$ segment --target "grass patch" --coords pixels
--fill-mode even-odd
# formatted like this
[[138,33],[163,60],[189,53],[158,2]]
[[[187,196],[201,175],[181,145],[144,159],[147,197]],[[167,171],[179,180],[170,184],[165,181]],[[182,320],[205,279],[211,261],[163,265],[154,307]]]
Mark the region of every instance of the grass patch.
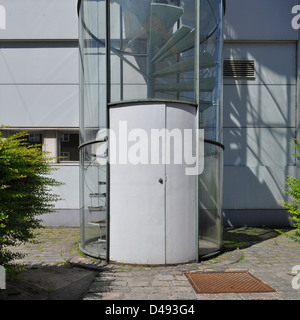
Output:
[[299,229],[275,229],[275,231],[279,234],[283,235],[289,239],[295,242],[300,243],[300,233]]

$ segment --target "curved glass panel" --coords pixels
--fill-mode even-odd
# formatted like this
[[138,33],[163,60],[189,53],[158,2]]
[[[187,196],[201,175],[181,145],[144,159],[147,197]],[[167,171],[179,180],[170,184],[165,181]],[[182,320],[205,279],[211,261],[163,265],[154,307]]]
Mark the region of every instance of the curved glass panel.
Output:
[[80,97],[81,101],[80,118],[80,130],[81,144],[87,142],[95,140],[97,133],[100,128],[106,128],[106,63],[105,44],[106,24],[105,1],[95,1],[83,0],[81,3],[79,18],[79,39],[80,61]]
[[[109,237],[107,224],[109,212],[107,200],[109,193],[109,179],[105,138],[107,127],[109,130],[108,112],[109,104],[133,101],[175,101],[184,104],[192,103],[198,107],[198,129],[204,129],[204,136],[206,140],[222,143],[222,37],[223,0],[82,0],[79,4],[80,95],[80,136],[81,188],[80,192],[81,210],[81,249],[92,256],[104,258],[108,256],[108,246],[106,242]],[[199,256],[208,254],[219,249],[222,241],[221,197],[222,191],[222,147],[205,143],[204,170],[198,178],[198,184]]]
[[205,143],[204,150],[205,148],[204,167],[203,173],[199,175],[198,186],[198,191],[199,211],[198,222],[199,228],[198,232],[199,240],[199,256],[202,257],[217,252],[222,246],[223,225],[222,220],[222,188],[223,166],[223,149],[219,146],[209,143]]
[[[110,58],[111,102],[116,102],[134,100],[149,100],[153,99],[189,102],[198,103],[200,112],[200,126],[205,129],[206,139],[222,142],[222,116],[220,107],[222,87],[222,28],[222,2],[218,0],[155,0],[110,0]],[[199,81],[195,81],[199,72]]]
[[[213,62],[209,68],[200,68],[199,75],[200,79],[213,79],[214,83],[213,89],[209,91],[200,91],[199,110],[199,127],[204,129],[205,139],[217,142],[222,143],[222,75],[222,57],[223,35],[222,31],[223,11],[223,2],[218,0],[201,0],[200,9],[200,33],[206,36],[200,40],[200,52],[208,53]],[[198,218],[199,256],[206,256],[218,251],[222,246],[222,233],[223,229],[222,216],[222,207],[223,149],[218,145],[209,143],[205,143],[204,148],[204,169],[198,180]]]
[[201,0],[200,26],[201,34],[205,35],[200,44],[200,52],[204,52],[210,56],[212,62],[209,68],[200,68],[199,75],[200,79],[211,79],[214,85],[210,91],[202,91],[200,85],[200,97],[199,106],[201,111],[200,116],[200,127],[205,129],[205,138],[222,143],[222,130],[223,126],[222,107],[222,66],[222,52],[223,42],[222,19],[223,15],[222,2],[218,0]]
[[82,203],[81,208],[81,239],[80,246],[83,251],[95,257],[106,258],[107,221],[107,209],[106,200],[107,188],[106,179],[107,175],[106,152],[106,142],[92,143],[81,148],[81,168],[82,172],[81,177],[81,189],[80,191]]
[[112,102],[128,100],[151,99],[163,99],[189,101],[195,101],[195,77],[194,73],[195,59],[195,41],[196,37],[195,26],[196,17],[195,0],[187,0],[183,1],[173,0],[166,1],[162,0],[153,1],[149,0],[111,0],[111,25],[110,29],[111,47],[111,68]]
[[80,64],[80,156],[81,170],[80,193],[81,221],[81,236],[80,247],[83,252],[95,257],[106,258],[107,256],[106,244],[107,236],[107,204],[106,200],[107,190],[107,167],[106,160],[107,152],[105,142],[99,142],[104,140],[106,133],[105,128],[107,127],[106,78],[106,6],[105,1],[98,1],[82,0],[79,9],[79,42]]

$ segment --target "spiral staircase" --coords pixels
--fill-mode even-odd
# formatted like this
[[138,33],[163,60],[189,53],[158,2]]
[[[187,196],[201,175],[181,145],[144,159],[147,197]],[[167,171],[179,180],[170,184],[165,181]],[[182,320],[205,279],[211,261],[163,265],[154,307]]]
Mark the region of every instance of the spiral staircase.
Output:
[[[182,7],[167,4],[151,3],[149,31],[150,44],[149,53],[151,56],[149,82],[153,87],[153,92],[171,92],[175,94],[182,92],[193,92],[195,89],[195,83],[194,79],[186,81],[184,75],[178,82],[178,77],[170,78],[170,75],[182,75],[195,69],[195,59],[193,50],[187,55],[183,54],[195,47],[195,28],[181,24],[174,32],[174,26],[180,19],[184,12]],[[200,53],[199,59],[200,63],[199,68],[203,69],[215,67],[215,62],[212,56],[208,52],[204,51]],[[199,88],[200,92],[212,92],[215,86],[215,78],[211,77],[199,80]],[[208,41],[205,36],[200,35],[200,42]],[[166,66],[162,68],[158,64],[164,62]],[[164,20],[164,16],[169,18]],[[164,22],[162,27],[160,22]]]

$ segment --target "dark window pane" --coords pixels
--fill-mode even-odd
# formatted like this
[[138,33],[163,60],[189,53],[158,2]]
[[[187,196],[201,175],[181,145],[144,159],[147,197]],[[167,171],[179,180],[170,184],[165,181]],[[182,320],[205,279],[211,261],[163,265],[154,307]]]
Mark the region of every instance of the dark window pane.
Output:
[[79,153],[78,149],[79,143],[79,134],[67,133],[61,133],[60,136],[60,156],[63,157],[60,161],[79,161]]

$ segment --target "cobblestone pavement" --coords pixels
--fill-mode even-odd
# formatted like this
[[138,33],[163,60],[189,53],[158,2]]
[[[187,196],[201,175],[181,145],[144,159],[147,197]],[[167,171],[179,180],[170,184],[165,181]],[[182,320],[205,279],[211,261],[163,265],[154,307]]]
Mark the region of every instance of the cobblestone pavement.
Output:
[[[17,251],[27,253],[27,257],[17,262],[29,265],[53,265],[69,263],[75,266],[97,271],[97,276],[84,296],[84,300],[218,300],[300,300],[300,289],[293,288],[292,281],[300,286],[300,244],[289,239],[286,235],[280,234],[271,229],[251,228],[227,229],[224,233],[225,250],[221,255],[199,263],[191,263],[173,266],[159,266],[155,267],[134,265],[110,264],[85,256],[78,251],[79,229],[75,228],[46,228],[40,231],[37,244],[27,244],[19,247]],[[273,288],[276,292],[268,293],[236,293],[196,294],[185,275],[186,272],[237,271],[246,270],[263,282]],[[293,271],[294,266],[299,266],[299,279]]]
[[72,252],[72,248],[79,242],[79,228],[72,228],[58,227],[56,228],[44,228],[37,230],[36,243],[26,243],[14,248],[13,251],[20,253],[25,254],[25,257],[14,261],[18,264],[25,264],[29,266],[52,266],[56,265],[65,264],[69,255],[68,251]]

